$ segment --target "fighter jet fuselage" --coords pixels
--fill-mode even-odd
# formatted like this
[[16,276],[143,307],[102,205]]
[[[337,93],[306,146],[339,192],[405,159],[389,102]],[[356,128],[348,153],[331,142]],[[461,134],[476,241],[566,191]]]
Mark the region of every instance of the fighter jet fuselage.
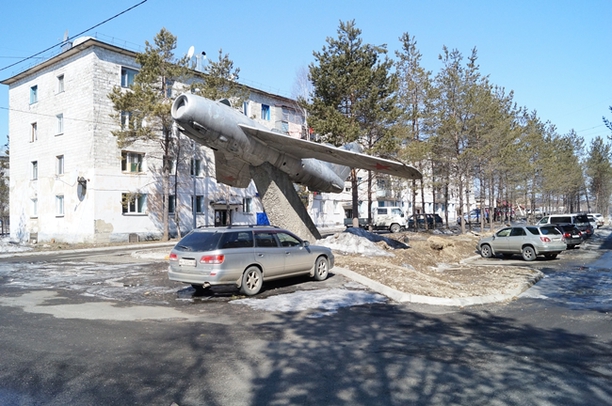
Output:
[[341,192],[344,188],[344,183],[350,172],[351,167],[369,169],[407,178],[420,178],[420,173],[412,167],[396,162],[361,154],[361,149],[355,142],[340,148],[299,139],[270,130],[224,103],[219,101],[214,101],[192,94],[183,94],[174,101],[172,108],[172,115],[182,132],[197,142],[212,149],[215,153],[217,181],[236,187],[247,187],[251,179],[249,166],[261,166],[265,161],[286,173],[293,182],[305,185],[312,191],[327,192]]

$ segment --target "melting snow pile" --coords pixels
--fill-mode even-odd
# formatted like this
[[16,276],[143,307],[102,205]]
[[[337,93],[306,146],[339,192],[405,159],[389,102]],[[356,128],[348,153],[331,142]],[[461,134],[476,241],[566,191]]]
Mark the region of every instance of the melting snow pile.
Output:
[[353,253],[360,254],[364,256],[395,256],[391,252],[387,251],[382,247],[376,243],[382,241],[392,248],[406,248],[407,246],[394,240],[371,233],[359,228],[348,228],[347,230],[317,241],[317,245],[321,245],[343,253]]
[[0,254],[3,253],[20,252],[27,251],[31,251],[32,249],[33,248],[17,243],[11,242],[9,238],[8,237],[6,238],[0,239]]

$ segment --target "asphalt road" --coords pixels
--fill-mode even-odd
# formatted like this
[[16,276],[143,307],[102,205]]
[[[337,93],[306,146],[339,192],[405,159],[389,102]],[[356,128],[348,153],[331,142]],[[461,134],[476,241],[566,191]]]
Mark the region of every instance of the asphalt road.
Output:
[[[258,310],[234,302],[234,292],[221,292],[211,297],[194,298],[180,285],[163,281],[164,264],[134,259],[128,255],[100,252],[53,259],[30,258],[19,261],[1,260],[0,265],[0,405],[129,405],[268,405],[272,404],[353,405],[559,405],[612,404],[612,313],[601,306],[572,306],[569,300],[557,300],[540,294],[521,297],[511,303],[456,308],[387,302],[345,306],[323,315],[317,308],[291,312]],[[606,278],[604,263],[579,251],[563,260],[536,263],[549,276],[535,286],[568,272],[588,290],[589,276],[596,272]],[[298,291],[314,292],[355,286],[337,274],[323,283],[292,279],[269,287],[258,300],[288,296]],[[609,241],[598,248],[601,253],[609,252]]]

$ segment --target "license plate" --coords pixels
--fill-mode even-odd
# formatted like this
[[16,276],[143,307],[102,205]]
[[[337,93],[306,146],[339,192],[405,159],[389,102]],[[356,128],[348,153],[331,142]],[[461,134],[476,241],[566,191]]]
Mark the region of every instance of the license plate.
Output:
[[195,259],[187,258],[180,258],[179,260],[179,264],[180,266],[184,266],[195,267],[196,265],[196,261]]

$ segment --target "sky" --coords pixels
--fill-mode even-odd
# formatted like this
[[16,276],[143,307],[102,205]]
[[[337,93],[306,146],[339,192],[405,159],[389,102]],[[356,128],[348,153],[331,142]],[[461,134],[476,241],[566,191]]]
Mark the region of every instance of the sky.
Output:
[[[375,45],[386,44],[391,58],[400,47],[399,37],[405,32],[415,37],[424,68],[435,74],[442,68],[438,57],[444,47],[458,50],[467,59],[473,48],[477,48],[480,73],[489,77],[491,83],[514,93],[514,100],[517,105],[536,112],[541,121],[555,125],[559,134],[566,134],[573,130],[589,144],[594,137],[612,135],[603,123],[602,116],[612,119],[612,54],[610,50],[612,35],[612,0],[567,1],[563,0],[470,1],[436,0],[385,0],[376,2],[341,0],[247,1],[147,0],[133,9],[113,18],[144,0],[107,0],[103,2],[29,0],[25,2],[3,2],[0,29],[0,80],[7,79],[58,53],[59,47],[11,67],[7,67],[61,42],[66,31],[71,39],[91,27],[98,26],[82,34],[136,51],[143,51],[145,41],[152,42],[155,35],[164,27],[177,37],[177,56],[185,55],[190,47],[216,61],[221,48],[240,70],[239,82],[265,91],[289,97],[295,96],[297,77],[315,60],[312,53],[322,51],[327,38],[336,38],[340,21],[354,20],[364,43]],[[5,144],[8,131],[8,86],[0,84],[0,145]]]

